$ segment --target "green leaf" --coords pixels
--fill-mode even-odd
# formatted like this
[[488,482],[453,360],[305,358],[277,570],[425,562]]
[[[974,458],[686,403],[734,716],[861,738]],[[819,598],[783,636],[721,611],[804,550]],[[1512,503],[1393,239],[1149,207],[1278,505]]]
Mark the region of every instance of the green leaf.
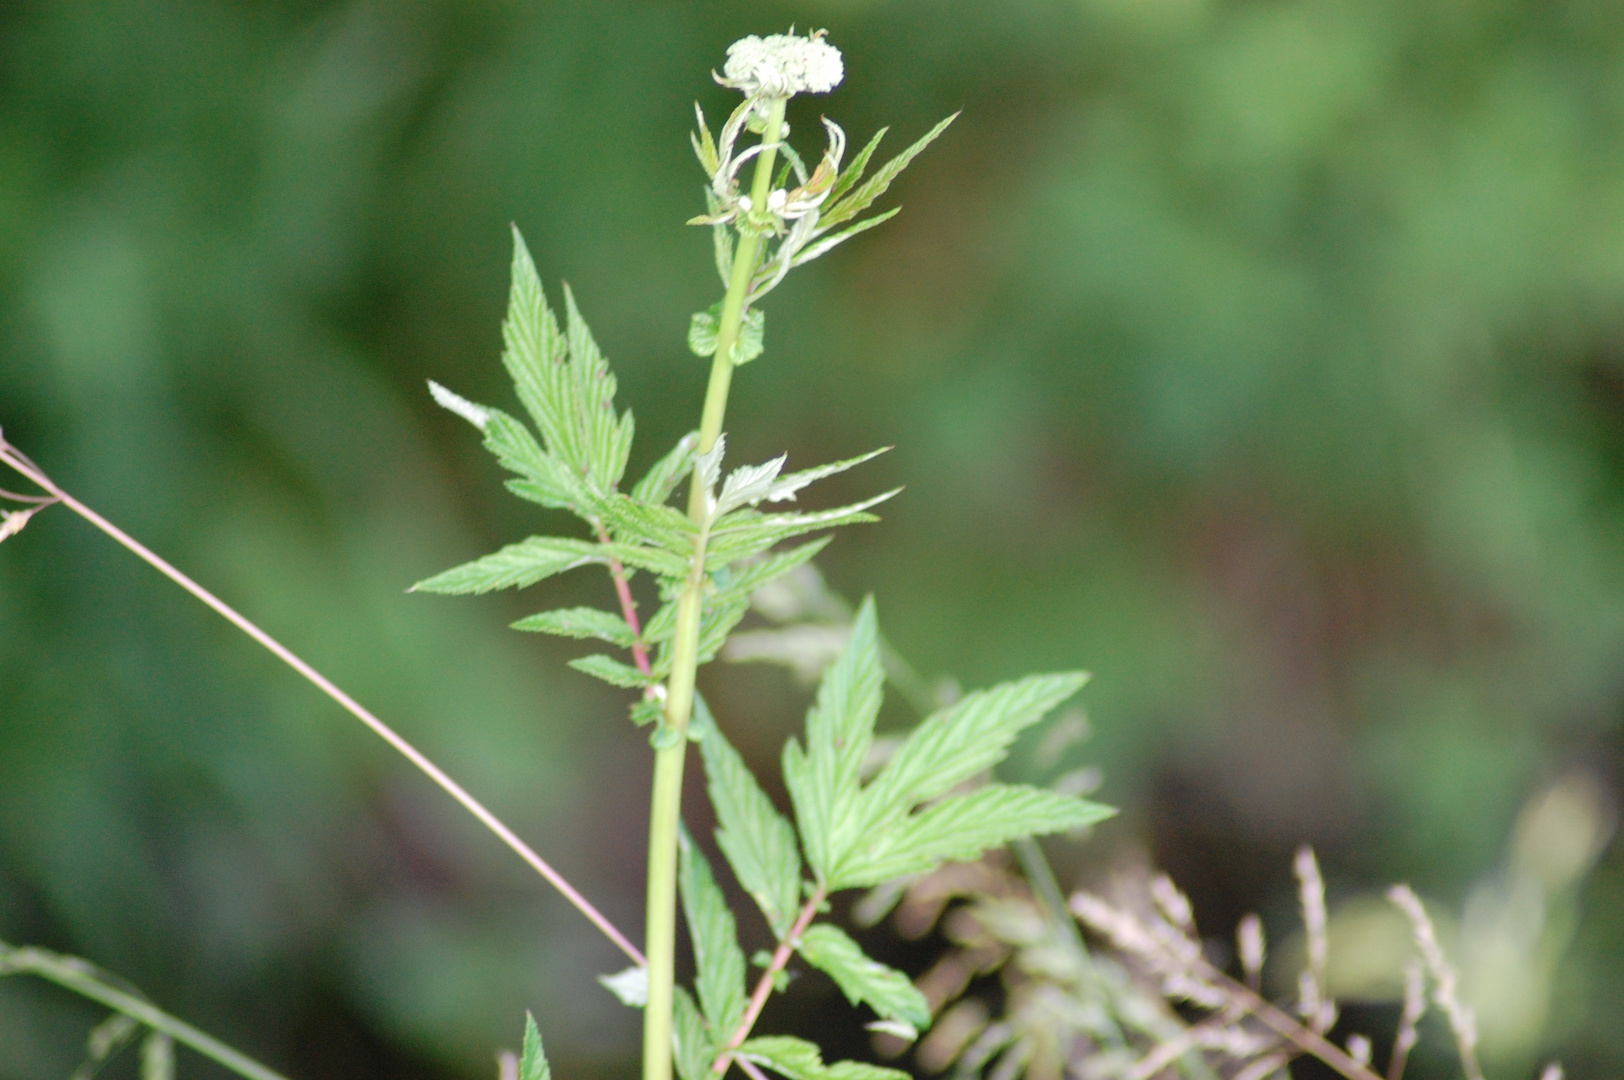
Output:
[[1067,831],[1096,823],[1116,813],[1111,808],[1041,788],[1022,785],[991,784],[964,795],[949,798],[885,828],[858,835],[829,875],[829,889],[871,886],[896,877],[932,870],[947,860],[973,860],[984,851],[1020,837]]
[[550,1067],[545,1055],[540,1032],[532,1014],[527,1011],[519,1071],[519,1080],[550,1080]]
[[702,1011],[712,1031],[724,1039],[738,1027],[746,1008],[745,983],[746,961],[738,943],[734,918],[703,854],[697,850],[685,828],[679,832],[679,881],[684,911],[694,949],[696,969],[695,983]]
[[715,1042],[707,1028],[698,1008],[686,990],[676,986],[673,991],[673,1052],[678,1074],[684,1080],[712,1080],[711,1067],[717,1053]]
[[676,486],[692,468],[694,453],[698,440],[698,432],[689,432],[665,455],[656,462],[630,492],[630,497],[637,502],[649,505],[664,505]]
[[708,793],[717,817],[716,841],[742,887],[754,898],[778,940],[783,940],[793,925],[800,901],[801,865],[794,829],[772,804],[744,762],[718,729],[708,732],[700,744],[708,780]]
[[805,513],[762,514],[752,510],[738,510],[719,520],[713,529],[706,560],[707,570],[712,573],[734,561],[758,554],[777,543],[810,532],[851,524],[877,521],[878,517],[865,511],[895,496],[902,489],[898,488],[861,502],[828,510]]
[[917,1029],[928,1027],[931,1019],[930,1007],[925,997],[904,974],[867,957],[856,942],[838,927],[828,923],[820,923],[807,928],[796,948],[808,962],[831,976],[851,1003],[869,1005],[882,1019],[902,1021]]
[[564,288],[566,312],[566,332],[570,353],[570,372],[575,400],[574,415],[584,456],[578,464],[607,490],[617,486],[624,473],[634,436],[634,421],[630,410],[617,417],[613,402],[618,385],[580,312],[568,285]]
[[606,562],[605,555],[598,545],[571,539],[544,537],[531,537],[485,557],[449,570],[418,583],[409,590],[449,594],[477,594],[510,587],[525,587],[553,575],[588,564]]
[[696,527],[686,515],[670,506],[640,503],[627,496],[612,492],[596,501],[596,508],[603,523],[623,542],[634,542],[663,550],[686,560],[693,550]]
[[826,210],[819,218],[820,229],[825,229],[854,218],[874,202],[906,167],[958,117],[959,113],[954,113],[943,120],[903,152],[888,162],[871,178],[854,189],[839,203]]
[[629,649],[636,639],[628,624],[619,616],[593,608],[579,607],[540,613],[512,623],[512,629],[545,633],[580,639],[597,639]]
[[876,132],[865,146],[840,173],[825,202],[825,206],[834,206],[861,178],[873,154],[888,131],[888,127],[883,127]]
[[1017,736],[1079,690],[1089,678],[1084,672],[1072,672],[1032,676],[967,695],[957,703],[928,717],[914,729],[864,794],[863,820],[867,828],[878,828],[1003,759]]
[[534,264],[517,229],[508,314],[503,327],[505,348],[503,358],[521,401],[536,423],[548,451],[600,492],[613,488],[622,477],[635,425],[630,413],[616,414],[613,402],[617,384],[566,287],[567,329],[562,331],[548,306]]
[[711,133],[700,105],[696,102],[695,107],[698,130],[691,136],[696,154],[708,176],[714,176],[720,167],[719,156]]
[[612,555],[626,565],[647,570],[659,576],[676,581],[681,581],[687,577],[689,570],[689,560],[687,556],[659,548],[625,543],[613,543],[600,549],[605,557]]
[[728,636],[749,611],[749,597],[731,595],[726,597],[707,597],[705,607],[702,613],[701,626],[696,648],[698,663],[706,663],[713,659],[725,644]]
[[882,224],[900,212],[900,206],[873,216],[839,232],[810,244],[795,256],[791,266],[800,266],[814,260],[845,241],[863,232]]
[[653,676],[645,675],[636,668],[613,659],[603,654],[594,654],[581,658],[573,659],[568,662],[570,667],[616,686],[628,688],[640,688],[648,685],[655,680]]
[[805,1040],[789,1036],[764,1036],[747,1040],[734,1052],[737,1056],[767,1067],[792,1080],[911,1080],[910,1074],[897,1070],[851,1061],[843,1061],[824,1067],[818,1047]]
[[791,1080],[821,1080],[824,1070],[820,1051],[817,1046],[805,1040],[790,1036],[761,1036],[747,1040],[735,1050],[736,1056],[770,1068]]
[[736,569],[734,573],[721,592],[727,595],[749,596],[765,585],[805,563],[817,555],[832,540],[832,536],[826,536],[782,553],[769,556],[756,563]]
[[[689,349],[699,357],[711,357],[715,353],[720,329],[721,301],[706,310],[692,315],[688,336]],[[764,313],[759,307],[745,311],[734,351],[733,363],[738,366],[757,358],[764,350]]]
[[848,1060],[835,1063],[825,1069],[822,1080],[912,1080],[911,1074],[898,1070],[862,1062]]
[[883,678],[874,604],[871,596],[860,606],[843,654],[825,673],[806,725],[807,746],[804,754],[797,740],[788,740],[784,752],[784,775],[793,800],[806,859],[820,880],[826,880],[838,854],[837,839],[844,844],[845,825],[856,814],[860,766],[872,742],[874,725],[881,702]]

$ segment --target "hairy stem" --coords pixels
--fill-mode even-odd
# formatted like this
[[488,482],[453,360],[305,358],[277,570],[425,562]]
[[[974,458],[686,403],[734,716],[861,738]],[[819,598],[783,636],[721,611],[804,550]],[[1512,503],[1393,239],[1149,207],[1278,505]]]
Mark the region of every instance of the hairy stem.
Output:
[[[672,1073],[672,1023],[677,885],[677,842],[688,725],[691,718],[705,575],[704,566],[709,514],[704,479],[695,467],[688,513],[701,529],[689,575],[680,598],[672,648],[673,666],[668,685],[666,725],[673,738],[656,753],[650,816],[645,947],[649,960],[649,991],[644,1013],[643,1080],[670,1080]],[[721,433],[746,298],[759,259],[763,236],[742,228],[721,316],[696,453],[709,453]],[[756,206],[765,206],[783,123],[785,100],[772,101],[754,178],[751,198]]]
[[641,952],[612,923],[553,868],[490,811],[400,735],[274,638],[179,570],[63,490],[1,439],[0,462],[13,468],[98,529],[207,605],[288,665],[380,736],[452,797],[550,883],[638,966],[647,964]]
[[773,990],[776,977],[784,968],[793,954],[795,945],[812,921],[826,896],[826,888],[820,884],[802,909],[788,934],[779,944],[755,987],[744,1016],[713,1064],[713,1072],[718,1075],[725,1072],[733,1052],[746,1040]]
[[283,1080],[287,1078],[132,994],[113,985],[113,981],[84,960],[30,947],[12,948],[0,942],[0,975],[25,974],[40,977],[103,1005],[171,1038],[249,1080]]

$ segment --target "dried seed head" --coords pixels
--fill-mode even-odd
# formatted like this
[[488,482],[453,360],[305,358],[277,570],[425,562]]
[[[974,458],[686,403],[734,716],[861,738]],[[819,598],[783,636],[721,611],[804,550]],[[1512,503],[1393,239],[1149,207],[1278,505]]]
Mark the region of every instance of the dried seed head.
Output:
[[799,93],[827,93],[842,81],[844,71],[840,51],[823,39],[823,31],[815,31],[807,37],[792,35],[748,36],[730,45],[722,76],[718,80],[721,84],[741,91],[748,97],[789,97]]

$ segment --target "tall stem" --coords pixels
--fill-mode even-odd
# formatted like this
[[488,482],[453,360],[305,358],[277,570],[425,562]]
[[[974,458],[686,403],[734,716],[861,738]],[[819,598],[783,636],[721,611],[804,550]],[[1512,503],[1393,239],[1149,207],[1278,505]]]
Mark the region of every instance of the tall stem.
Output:
[[[667,726],[676,737],[656,754],[650,817],[645,951],[648,957],[649,987],[644,1023],[643,1080],[670,1080],[672,1073],[672,1015],[676,910],[677,840],[688,725],[691,717],[705,574],[704,565],[708,523],[705,485],[696,467],[690,496],[689,515],[700,528],[693,563],[678,604],[666,714]],[[697,453],[708,453],[720,437],[745,304],[761,252],[762,234],[743,228],[735,251],[730,282],[723,302],[714,357],[703,411]],[[786,99],[772,100],[750,193],[754,207],[765,207],[782,130]]]

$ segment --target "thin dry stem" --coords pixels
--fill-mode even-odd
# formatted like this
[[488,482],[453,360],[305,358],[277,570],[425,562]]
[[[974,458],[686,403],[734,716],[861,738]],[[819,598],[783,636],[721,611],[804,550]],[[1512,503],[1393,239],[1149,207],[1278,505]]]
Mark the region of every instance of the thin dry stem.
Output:
[[1418,1024],[1426,1009],[1425,982],[1424,972],[1420,962],[1412,958],[1406,962],[1404,1000],[1400,1023],[1389,1064],[1387,1080],[1402,1080],[1409,1054],[1419,1040]]
[[45,473],[0,438],[0,463],[6,464],[55,497],[60,502],[193,595],[297,671],[301,675],[379,735],[458,802],[542,876],[633,961],[641,966],[647,965],[643,954],[561,875],[485,807],[400,735],[274,638],[177,569],[56,485]]
[[1414,940],[1432,978],[1434,987],[1433,1000],[1445,1014],[1456,1040],[1463,1070],[1468,1080],[1484,1080],[1476,1055],[1477,1033],[1475,1016],[1471,1008],[1462,1001],[1459,995],[1457,974],[1446,958],[1438,941],[1434,927],[1419,897],[1406,885],[1398,885],[1389,890],[1388,898],[1403,911],[1411,922]]

